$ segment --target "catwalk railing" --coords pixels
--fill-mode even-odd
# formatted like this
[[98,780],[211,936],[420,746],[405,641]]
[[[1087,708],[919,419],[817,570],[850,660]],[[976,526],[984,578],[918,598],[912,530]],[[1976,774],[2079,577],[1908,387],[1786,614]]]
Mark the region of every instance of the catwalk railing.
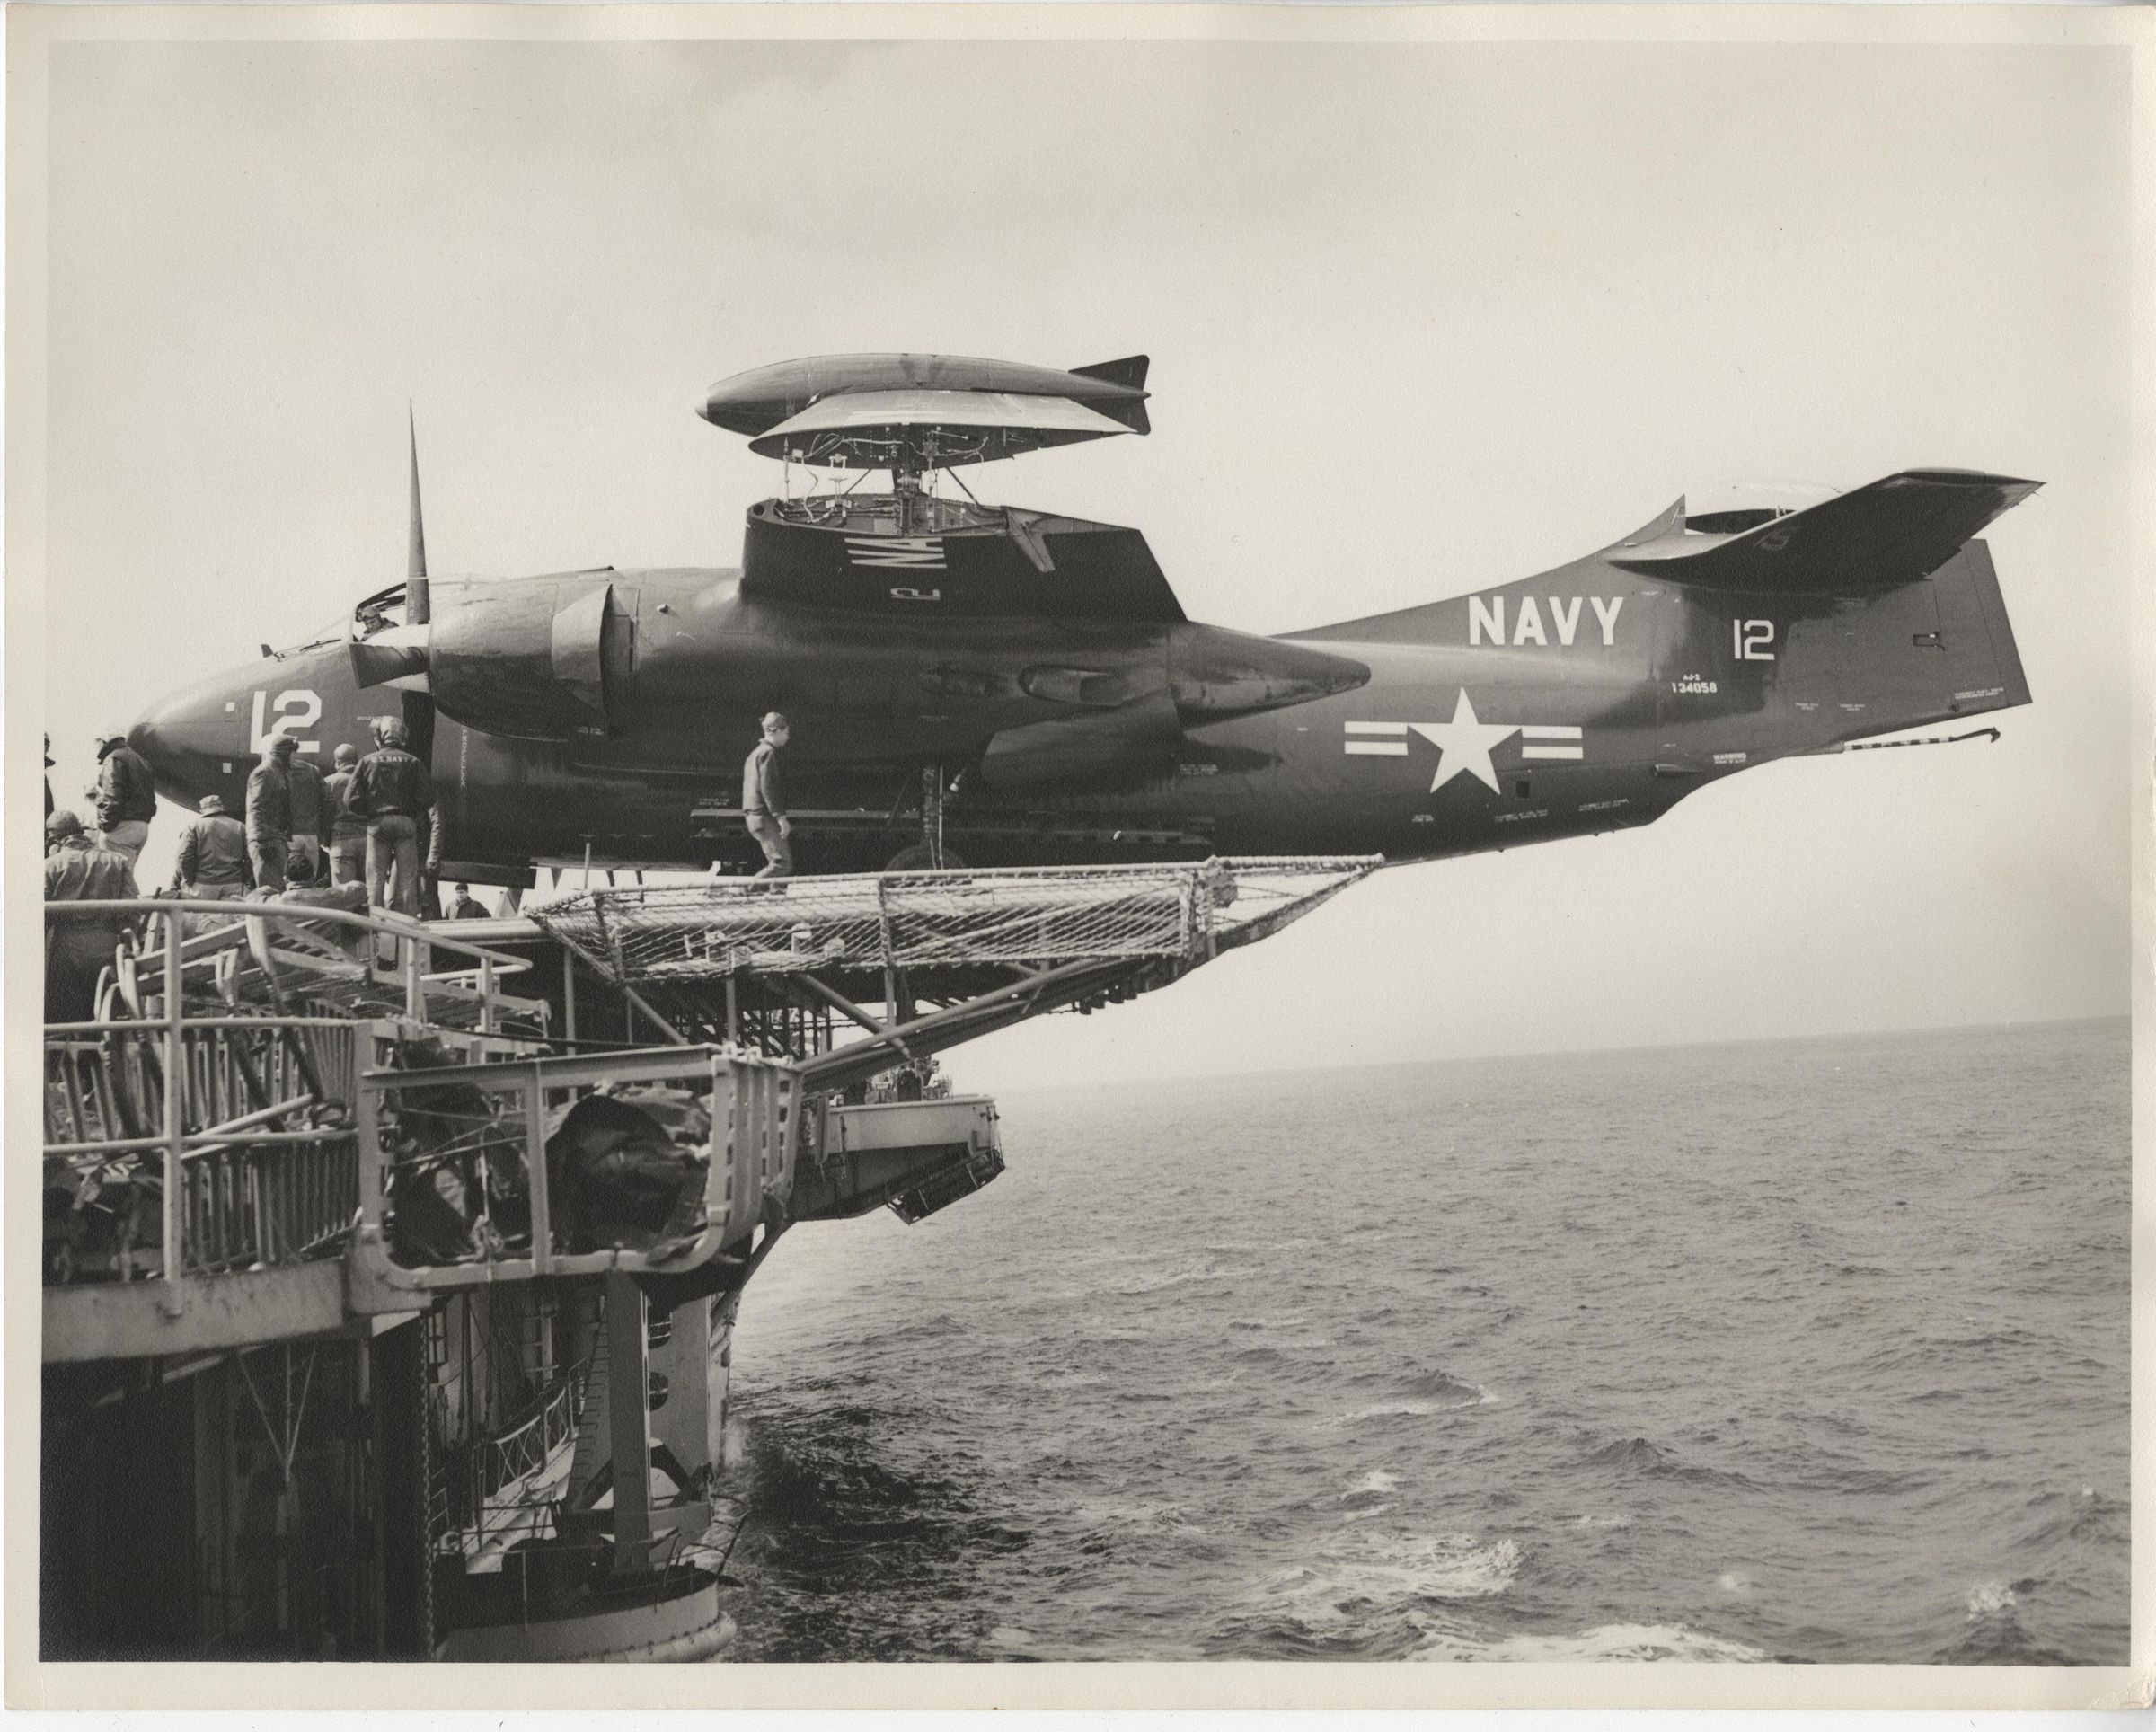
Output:
[[687,1277],[723,1255],[746,1265],[754,1232],[781,1214],[792,1186],[798,1137],[796,1068],[789,1063],[708,1044],[582,1056],[515,1057],[487,1065],[372,1071],[360,1077],[357,1105],[361,1164],[349,1303],[359,1312],[393,1311],[424,1303],[434,1292],[507,1281],[613,1272]]
[[[398,979],[406,1019],[426,1025],[452,1003],[490,1030],[500,1021],[506,1000],[495,983],[528,967],[524,961],[398,922],[314,906],[149,899],[47,904],[48,920],[122,922],[128,928],[97,996],[113,1015],[47,1026],[45,1036],[46,1283],[54,1286],[159,1277],[173,1314],[186,1277],[292,1266],[342,1252],[363,1194],[355,1112],[368,1026],[349,1017],[251,1012],[226,960],[243,949],[283,994],[307,997],[313,960],[339,979],[356,968]],[[323,932],[344,934],[339,951],[364,949],[362,960],[323,953]],[[437,969],[437,950],[458,966]]]

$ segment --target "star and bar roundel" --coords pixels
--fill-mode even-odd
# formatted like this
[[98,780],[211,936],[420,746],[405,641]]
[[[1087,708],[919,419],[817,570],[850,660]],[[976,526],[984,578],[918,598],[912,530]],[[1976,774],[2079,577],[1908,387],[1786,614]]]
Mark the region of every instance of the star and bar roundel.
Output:
[[1583,730],[1577,726],[1484,723],[1478,718],[1467,692],[1461,688],[1451,720],[1443,722],[1346,721],[1344,752],[1348,756],[1408,757],[1411,735],[1439,747],[1440,758],[1429,791],[1435,792],[1455,775],[1471,773],[1496,792],[1499,786],[1491,756],[1492,749],[1516,733],[1522,738],[1522,759],[1542,761],[1580,761],[1584,756]]

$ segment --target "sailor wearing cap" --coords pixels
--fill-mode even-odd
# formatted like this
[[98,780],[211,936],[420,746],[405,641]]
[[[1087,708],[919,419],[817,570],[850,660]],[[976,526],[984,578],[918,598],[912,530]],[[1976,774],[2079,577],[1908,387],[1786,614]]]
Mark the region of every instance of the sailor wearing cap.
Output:
[[187,898],[208,900],[237,899],[243,896],[251,880],[246,836],[241,821],[228,814],[223,799],[215,793],[204,796],[199,804],[199,815],[190,819],[180,840],[175,885]]

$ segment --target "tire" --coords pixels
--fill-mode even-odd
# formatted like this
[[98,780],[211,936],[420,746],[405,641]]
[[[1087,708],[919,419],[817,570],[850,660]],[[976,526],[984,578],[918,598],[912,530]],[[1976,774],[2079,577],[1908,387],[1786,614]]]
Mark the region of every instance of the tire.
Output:
[[[915,843],[902,850],[888,861],[884,870],[888,871],[923,871],[934,870],[930,847],[924,843]],[[964,870],[967,864],[947,845],[942,851],[943,865],[946,870]]]

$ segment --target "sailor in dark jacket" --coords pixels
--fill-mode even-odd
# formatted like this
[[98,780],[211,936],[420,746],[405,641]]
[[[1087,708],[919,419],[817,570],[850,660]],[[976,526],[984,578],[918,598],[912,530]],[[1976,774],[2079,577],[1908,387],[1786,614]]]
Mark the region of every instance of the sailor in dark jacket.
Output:
[[156,793],[149,764],[126,743],[125,733],[111,729],[99,737],[100,764],[94,791],[98,826],[107,845],[127,854],[131,866],[138,858],[155,813]]
[[356,748],[348,743],[335,747],[333,772],[323,782],[323,802],[328,821],[331,885],[365,882],[366,822],[351,812],[345,800],[359,758]]
[[286,764],[289,788],[290,826],[287,852],[287,878],[296,884],[313,884],[322,878],[321,870],[330,826],[324,779],[319,768],[305,754],[296,750]]
[[280,891],[286,886],[286,868],[291,829],[291,803],[288,768],[297,744],[289,735],[278,735],[272,738],[249,778],[245,799],[245,834],[257,886],[268,891]]
[[404,748],[409,734],[401,720],[384,722],[379,730],[380,748],[360,761],[344,794],[347,810],[367,822],[367,877],[369,905],[392,907],[416,918],[420,913],[420,826],[432,816],[433,788],[427,766]]

